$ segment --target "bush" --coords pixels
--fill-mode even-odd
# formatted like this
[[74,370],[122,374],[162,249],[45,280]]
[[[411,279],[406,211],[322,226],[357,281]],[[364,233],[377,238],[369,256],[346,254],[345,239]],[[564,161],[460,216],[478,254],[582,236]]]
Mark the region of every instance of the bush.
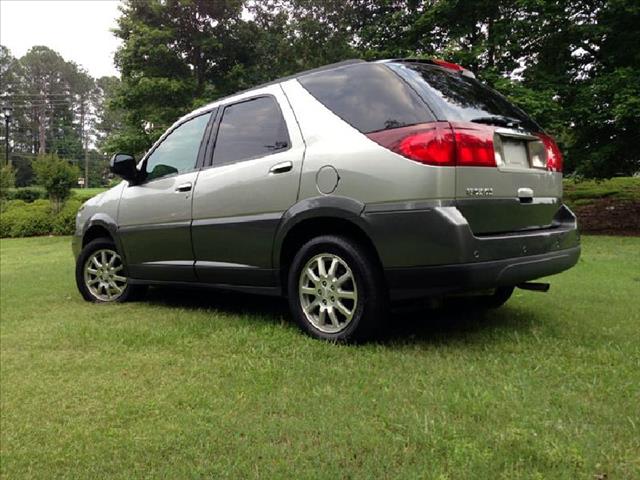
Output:
[[7,193],[7,200],[23,200],[29,203],[39,199],[46,199],[47,197],[46,191],[40,187],[25,187],[21,188],[10,189]]
[[62,209],[56,215],[52,211],[52,207],[49,201],[42,199],[30,203],[20,200],[11,200],[3,203],[3,211],[0,215],[0,237],[23,237],[53,234],[60,235],[69,235],[74,233],[77,212],[82,202],[75,199],[71,199],[65,203]]
[[77,183],[77,179],[80,173],[77,167],[72,165],[65,160],[61,159],[55,155],[48,155],[37,158],[33,163],[33,166],[38,183],[43,186],[50,198],[54,212],[59,212],[65,200],[70,196],[72,187]]
[[0,216],[0,236],[5,237],[19,237],[43,235],[49,234],[52,229],[52,223],[51,206],[49,202],[45,200],[37,200],[32,203],[26,203],[20,200],[9,202],[5,210]]
[[72,235],[75,231],[75,222],[78,211],[83,202],[72,198],[66,202],[64,206],[58,214],[53,218],[52,227],[52,233],[56,235]]
[[4,165],[0,167],[0,199],[5,199],[7,196],[9,190],[15,186],[15,173],[13,169],[10,165]]

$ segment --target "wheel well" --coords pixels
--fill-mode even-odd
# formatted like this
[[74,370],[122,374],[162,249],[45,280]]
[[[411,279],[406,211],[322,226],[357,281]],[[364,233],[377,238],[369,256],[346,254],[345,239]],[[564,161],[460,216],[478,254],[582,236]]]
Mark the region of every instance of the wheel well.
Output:
[[88,229],[85,233],[83,237],[82,246],[86,246],[90,242],[98,238],[107,238],[113,240],[112,236],[106,228],[98,225],[94,225]]
[[321,217],[304,220],[297,224],[288,232],[283,241],[280,251],[280,265],[281,285],[286,286],[288,272],[294,257],[301,246],[309,240],[320,235],[335,234],[348,237],[354,240],[368,251],[372,259],[382,269],[381,263],[376,248],[367,234],[358,226],[349,220],[333,217]]

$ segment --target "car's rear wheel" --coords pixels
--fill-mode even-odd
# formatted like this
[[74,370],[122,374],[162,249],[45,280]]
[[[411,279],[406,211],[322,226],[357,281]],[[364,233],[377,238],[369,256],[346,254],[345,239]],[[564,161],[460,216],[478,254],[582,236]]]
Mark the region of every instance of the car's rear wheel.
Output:
[[514,287],[497,287],[492,295],[481,296],[476,299],[477,305],[483,308],[490,309],[494,309],[498,308],[502,306],[509,300],[512,295],[514,291]]
[[288,294],[291,311],[295,320],[304,331],[315,338],[342,342],[368,339],[380,330],[387,313],[387,294],[382,275],[379,268],[369,252],[352,239],[340,236],[327,235],[315,238],[304,244],[294,257],[288,276]]
[[76,262],[76,281],[78,289],[85,300],[98,303],[121,302],[138,298],[146,291],[144,286],[130,284],[125,274],[124,264],[114,242],[107,238],[98,238],[88,243],[82,250]]

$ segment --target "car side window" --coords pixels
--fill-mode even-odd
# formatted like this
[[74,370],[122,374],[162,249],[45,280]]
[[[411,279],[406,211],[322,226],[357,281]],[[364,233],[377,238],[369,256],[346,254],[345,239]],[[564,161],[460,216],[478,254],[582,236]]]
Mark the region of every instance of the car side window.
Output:
[[213,161],[214,167],[268,155],[289,148],[290,141],[286,124],[281,111],[274,97],[266,96],[227,106],[224,110],[218,131],[214,150]]
[[180,125],[170,133],[150,155],[145,162],[146,181],[152,180],[169,175],[182,173],[194,169],[196,164],[202,138],[211,114],[207,113],[191,119]]

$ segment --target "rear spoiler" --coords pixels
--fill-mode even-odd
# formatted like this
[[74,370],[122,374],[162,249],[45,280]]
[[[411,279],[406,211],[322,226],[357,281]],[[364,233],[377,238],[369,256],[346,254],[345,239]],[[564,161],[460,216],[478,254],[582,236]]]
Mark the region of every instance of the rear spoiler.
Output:
[[440,59],[428,59],[406,58],[397,58],[393,59],[383,60],[380,62],[394,62],[417,63],[421,63],[434,65],[454,71],[459,72],[464,76],[472,78],[476,78],[474,73],[466,68],[458,64]]

